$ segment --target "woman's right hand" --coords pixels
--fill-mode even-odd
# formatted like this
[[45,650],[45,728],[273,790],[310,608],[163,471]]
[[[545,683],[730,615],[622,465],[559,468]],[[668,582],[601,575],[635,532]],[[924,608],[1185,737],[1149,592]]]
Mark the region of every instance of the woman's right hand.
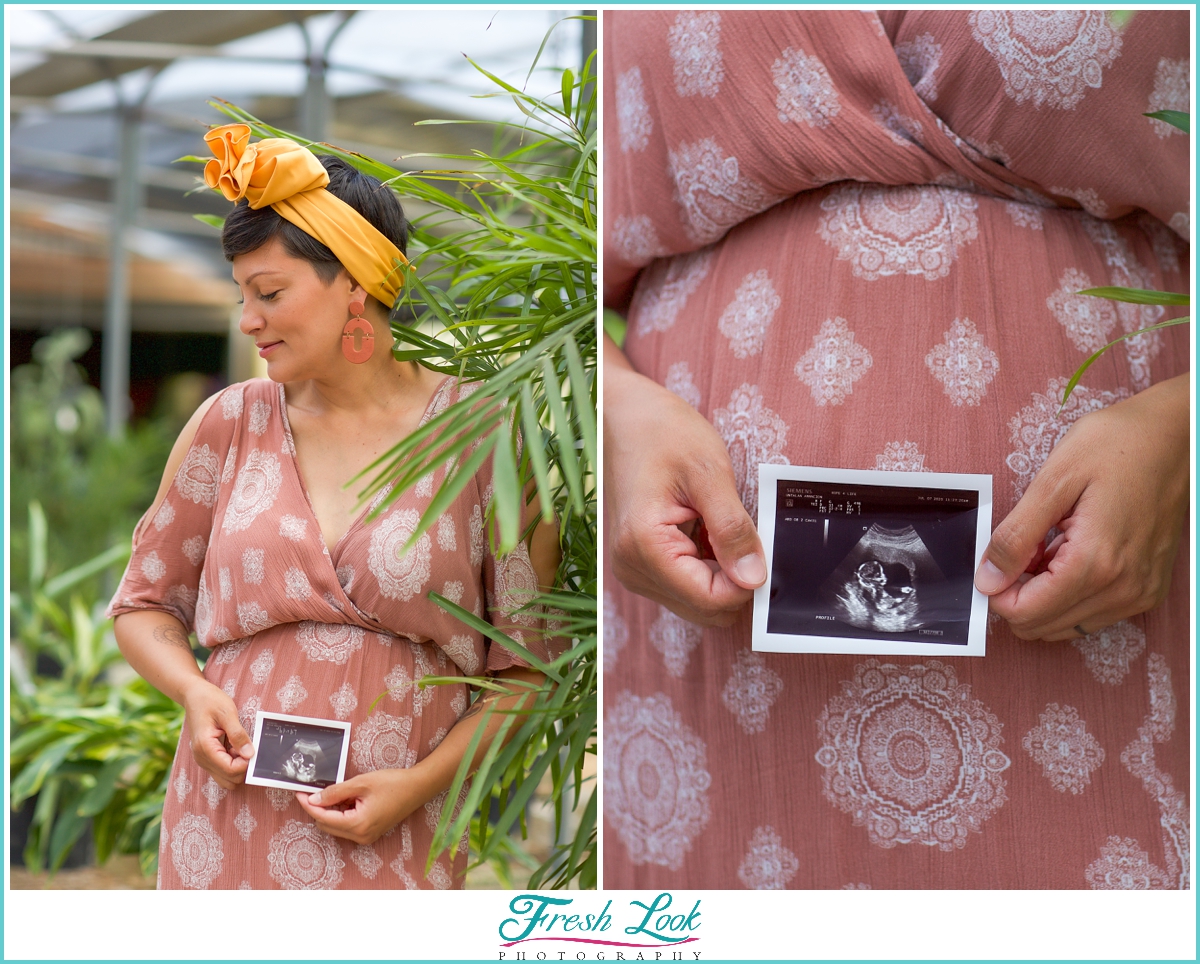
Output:
[[254,753],[251,739],[240,722],[234,702],[226,693],[202,677],[198,677],[185,691],[183,701],[190,748],[194,758],[201,769],[209,773],[221,788],[228,790],[243,782],[248,768],[248,762]]
[[[626,588],[658,602],[686,620],[703,625],[730,626],[766,578],[765,556],[754,524],[740,501],[727,448],[711,424],[681,398],[634,370],[614,343],[605,337],[604,422],[606,510],[610,528],[613,572]],[[697,519],[703,520],[717,561],[703,560],[694,541],[680,528]]]

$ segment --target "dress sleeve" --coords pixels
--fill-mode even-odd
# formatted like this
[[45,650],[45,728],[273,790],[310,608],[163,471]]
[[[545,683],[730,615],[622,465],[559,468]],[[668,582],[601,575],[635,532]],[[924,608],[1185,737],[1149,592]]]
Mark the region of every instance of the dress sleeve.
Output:
[[195,628],[198,603],[203,610],[206,596],[211,610],[211,595],[203,585],[204,562],[213,525],[214,509],[223,475],[232,473],[237,448],[231,448],[230,420],[221,418],[233,399],[241,400],[241,384],[224,390],[202,420],[199,429],[162,502],[150,507],[134,529],[131,559],[106,613],[110,617],[138,610],[157,610],[176,617],[190,632]]

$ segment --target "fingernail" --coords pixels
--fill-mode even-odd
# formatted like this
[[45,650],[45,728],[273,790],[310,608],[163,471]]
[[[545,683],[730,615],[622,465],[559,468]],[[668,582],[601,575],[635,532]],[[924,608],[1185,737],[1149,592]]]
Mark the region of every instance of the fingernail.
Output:
[[734,574],[740,582],[752,586],[759,586],[765,581],[766,575],[765,565],[761,557],[757,554],[749,554],[738,560],[734,566]]
[[308,795],[308,803],[315,805],[320,805],[321,801],[320,792],[316,792]]
[[978,589],[985,594],[991,594],[997,592],[1002,586],[1005,580],[1004,573],[986,558],[977,571],[975,578],[975,584]]
[[241,755],[247,759],[253,758],[254,750],[252,744],[245,744],[241,750]]

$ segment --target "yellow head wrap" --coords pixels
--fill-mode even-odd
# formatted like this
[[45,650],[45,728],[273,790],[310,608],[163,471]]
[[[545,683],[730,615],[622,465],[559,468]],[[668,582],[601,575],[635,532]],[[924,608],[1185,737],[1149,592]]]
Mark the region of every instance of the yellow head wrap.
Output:
[[400,264],[408,263],[403,253],[356,210],[324,189],[330,178],[313,152],[289,139],[269,138],[249,145],[250,126],[235,123],[213,128],[204,137],[214,156],[203,169],[207,186],[219,189],[230,202],[246,198],[250,207],[257,210],[269,205],[280,215],[328,247],[354,279],[387,308],[393,307],[402,283]]

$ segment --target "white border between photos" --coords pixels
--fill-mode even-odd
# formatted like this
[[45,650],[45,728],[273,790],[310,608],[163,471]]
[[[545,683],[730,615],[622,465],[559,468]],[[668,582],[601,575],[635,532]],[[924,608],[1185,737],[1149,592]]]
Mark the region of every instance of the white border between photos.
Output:
[[759,464],[758,530],[766,558],[767,579],[754,593],[753,610],[752,649],[757,652],[788,654],[809,653],[902,656],[981,657],[985,656],[988,606],[987,597],[972,585],[968,640],[965,645],[908,641],[900,642],[863,638],[820,636],[768,632],[767,624],[772,578],[773,553],[775,537],[777,481],[815,482],[908,488],[929,488],[975,492],[979,498],[972,577],[990,540],[992,516],[992,476],[984,474],[882,471],[767,464]]

